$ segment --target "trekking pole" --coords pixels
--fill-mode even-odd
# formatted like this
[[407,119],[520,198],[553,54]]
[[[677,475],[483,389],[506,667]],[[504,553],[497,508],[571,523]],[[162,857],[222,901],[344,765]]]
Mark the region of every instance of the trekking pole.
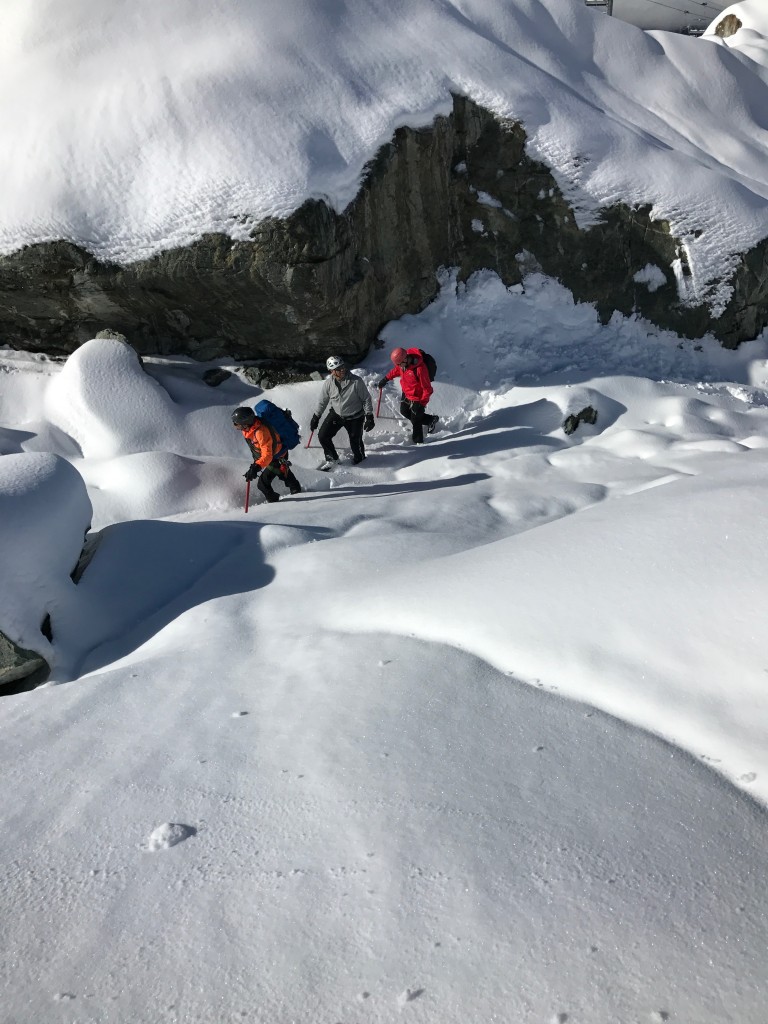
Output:
[[313,435],[314,435],[314,429],[310,434],[306,445],[305,446],[306,449],[310,448]]
[[249,479],[246,483],[246,490],[245,501],[244,512],[247,513],[249,509],[249,502],[251,481]]
[[382,400],[383,388],[379,388],[379,395],[377,405],[376,414],[376,418],[379,418],[380,405]]

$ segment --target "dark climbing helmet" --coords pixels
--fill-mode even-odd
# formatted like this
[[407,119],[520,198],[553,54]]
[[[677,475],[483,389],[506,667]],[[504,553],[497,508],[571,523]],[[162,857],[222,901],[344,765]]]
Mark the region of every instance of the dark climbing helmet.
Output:
[[254,411],[249,407],[237,407],[232,414],[232,424],[240,429],[252,426],[256,419]]

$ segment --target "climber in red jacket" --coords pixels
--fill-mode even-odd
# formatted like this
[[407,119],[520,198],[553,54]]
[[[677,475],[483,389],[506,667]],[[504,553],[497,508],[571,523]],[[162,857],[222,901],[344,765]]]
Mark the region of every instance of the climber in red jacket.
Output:
[[432,433],[436,428],[439,416],[426,414],[426,407],[433,392],[432,384],[420,350],[416,348],[405,349],[399,347],[392,350],[390,358],[395,365],[376,385],[383,389],[393,378],[400,377],[402,392],[400,413],[412,423],[412,439],[415,444],[424,443],[423,431],[426,424],[428,433]]

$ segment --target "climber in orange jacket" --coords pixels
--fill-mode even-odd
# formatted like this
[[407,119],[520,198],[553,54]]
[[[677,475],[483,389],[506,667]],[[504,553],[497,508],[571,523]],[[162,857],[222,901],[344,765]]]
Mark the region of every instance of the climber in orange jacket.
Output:
[[279,498],[272,486],[273,479],[279,478],[293,495],[302,491],[300,483],[291,470],[287,450],[282,444],[279,434],[268,424],[257,416],[251,407],[237,407],[232,414],[233,425],[240,430],[250,449],[254,460],[252,464],[244,475],[249,482],[258,477],[258,488],[268,502],[278,502]]

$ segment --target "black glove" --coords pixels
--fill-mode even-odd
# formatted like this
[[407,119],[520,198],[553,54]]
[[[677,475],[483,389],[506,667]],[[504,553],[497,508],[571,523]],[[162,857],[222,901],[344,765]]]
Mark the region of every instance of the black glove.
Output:
[[320,420],[319,416],[317,414],[313,414],[310,421],[310,430],[314,432],[317,428],[319,424]]
[[364,431],[368,432],[374,429],[375,423],[373,414],[366,414],[364,422]]
[[258,476],[260,471],[260,467],[254,463],[248,469],[244,475],[245,480],[249,482],[255,480]]
[[385,377],[380,380],[376,385],[377,388],[382,389],[387,386],[389,382],[387,378]]

